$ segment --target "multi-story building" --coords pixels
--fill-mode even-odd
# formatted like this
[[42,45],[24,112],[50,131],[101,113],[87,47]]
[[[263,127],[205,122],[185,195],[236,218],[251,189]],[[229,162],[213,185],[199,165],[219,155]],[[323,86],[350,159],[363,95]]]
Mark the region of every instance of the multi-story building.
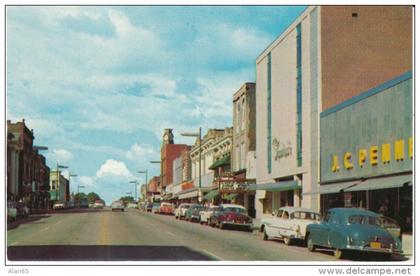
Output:
[[45,162],[45,157],[40,154],[35,150],[33,145],[34,137],[33,130],[29,130],[25,123],[24,118],[21,122],[11,123],[10,119],[7,122],[7,196],[8,200],[17,201],[22,201],[27,204],[29,208],[39,208],[45,206],[48,192],[48,178],[49,169]]
[[152,202],[156,200],[160,199],[160,193],[159,189],[160,185],[160,181],[161,177],[159,176],[153,176],[149,181],[147,185],[147,200],[148,202]]
[[284,32],[261,53],[256,61],[256,103],[257,111],[257,182],[256,201],[257,217],[280,206],[289,205],[309,207],[315,209],[319,209],[320,155],[320,113],[361,94],[363,92],[403,74],[411,69],[412,51],[412,7],[396,6],[317,6],[307,8]]
[[255,209],[254,205],[255,199],[255,191],[248,191],[247,186],[255,183],[255,173],[251,170],[255,170],[256,160],[255,156],[256,140],[256,121],[255,98],[255,83],[244,83],[241,87],[233,96],[233,130],[231,168],[235,182],[238,184],[235,186],[238,196],[238,202],[242,202],[252,216],[255,216]]
[[[230,170],[230,159],[232,144],[232,128],[226,128],[224,129],[209,129],[201,140],[201,148],[200,146],[199,139],[196,140],[190,151],[192,184],[189,193],[180,197],[186,198],[194,198],[195,201],[201,201],[203,195],[205,195],[211,190],[218,188],[214,180],[215,172],[219,173],[219,168],[229,166],[229,172]],[[200,147],[201,149],[201,172],[200,169]]]
[[50,200],[56,202],[56,201],[64,203],[65,202],[69,201],[70,196],[69,195],[69,181],[62,175],[60,170],[52,170],[50,173]]
[[39,154],[37,150],[34,150],[34,178],[33,183],[35,183],[35,189],[34,204],[35,208],[48,208],[50,198],[49,194],[50,188],[49,182],[50,170],[46,164],[46,160],[43,155]]
[[172,133],[172,129],[165,129],[163,136],[163,139],[161,151],[161,193],[164,194],[169,193],[169,190],[167,193],[166,188],[167,186],[172,185],[173,179],[173,163],[174,159],[180,155],[182,151],[188,148],[188,145],[182,144],[174,144],[174,138]]

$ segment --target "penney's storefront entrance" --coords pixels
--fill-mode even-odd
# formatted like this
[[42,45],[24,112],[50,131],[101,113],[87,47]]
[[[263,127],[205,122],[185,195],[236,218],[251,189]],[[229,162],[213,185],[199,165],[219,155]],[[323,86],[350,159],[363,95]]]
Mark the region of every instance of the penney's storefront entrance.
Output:
[[413,147],[412,116],[412,82],[411,71],[401,76],[368,91],[339,105],[321,113],[321,133],[320,137],[321,153],[321,178],[319,192],[321,199],[321,213],[333,207],[348,207],[365,208],[392,218],[398,221],[405,232],[412,232],[413,208]]

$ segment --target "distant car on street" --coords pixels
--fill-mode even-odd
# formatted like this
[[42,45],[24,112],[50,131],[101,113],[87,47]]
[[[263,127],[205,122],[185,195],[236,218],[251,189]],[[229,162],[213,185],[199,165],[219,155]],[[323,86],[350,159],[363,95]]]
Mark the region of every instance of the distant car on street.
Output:
[[97,201],[93,204],[93,208],[96,209],[103,209],[104,207],[104,206],[103,202],[99,201]]
[[159,202],[154,202],[152,206],[152,208],[151,212],[155,214],[158,214],[160,211],[161,203]]
[[181,219],[185,218],[185,214],[188,209],[190,208],[192,204],[190,203],[181,203],[175,210],[175,218],[177,219]]
[[173,215],[174,213],[174,209],[172,204],[167,202],[162,202],[160,206],[160,214]]
[[144,208],[146,208],[146,212],[151,212],[153,207],[153,203],[147,203],[146,207]]
[[321,218],[321,214],[314,210],[302,208],[292,207],[282,207],[277,210],[270,215],[262,218],[261,223],[260,232],[264,232],[263,239],[267,240],[272,237],[275,238],[281,238],[286,245],[291,245],[292,240],[296,239],[305,240],[306,229],[307,225],[314,223],[319,223]]
[[232,204],[222,204],[218,210],[214,212],[211,218],[211,226],[216,226],[222,229],[226,226],[234,226],[244,228],[249,231],[252,231],[253,224],[252,223],[252,218],[246,214],[248,213],[246,208],[240,205]]
[[127,208],[132,209],[133,209],[137,208],[137,204],[135,203],[131,202],[127,204]]
[[7,221],[15,221],[17,218],[17,209],[14,205],[13,202],[9,201],[8,203],[7,201]]
[[122,201],[114,201],[113,203],[112,201],[111,208],[112,211],[117,210],[124,211],[124,205]]
[[65,204],[61,202],[56,202],[55,204],[54,202],[53,209],[56,210],[61,209],[65,209]]
[[185,213],[185,220],[192,222],[192,221],[196,221],[198,222],[200,218],[200,212],[205,209],[204,208],[202,205],[198,204],[193,204],[195,205],[191,205],[191,206]]
[[385,229],[381,223],[380,219],[380,215],[373,212],[357,208],[333,208],[328,211],[324,219],[321,223],[308,225],[306,232],[307,247],[309,251],[314,251],[318,247],[330,248],[334,250],[334,255],[337,259],[341,259],[345,253],[352,251],[355,252],[360,251],[372,253],[381,253],[390,258],[394,254],[402,254],[402,244],[398,237],[394,236]]
[[211,205],[206,207],[201,211],[200,212],[200,218],[199,220],[200,224],[207,223],[205,224],[210,224],[210,219],[213,213],[219,209],[219,206]]

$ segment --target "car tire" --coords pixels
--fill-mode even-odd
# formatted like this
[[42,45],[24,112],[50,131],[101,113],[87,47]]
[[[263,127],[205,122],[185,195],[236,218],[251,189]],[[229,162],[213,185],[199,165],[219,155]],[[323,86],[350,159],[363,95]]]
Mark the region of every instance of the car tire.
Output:
[[219,226],[220,229],[224,229],[224,225],[221,221],[218,226]]
[[265,241],[269,240],[269,237],[267,233],[266,232],[265,228],[264,227],[263,234],[263,240]]
[[336,248],[335,250],[334,248],[334,257],[337,259],[342,259],[344,255],[344,250]]
[[316,247],[312,240],[312,238],[310,234],[309,234],[307,238],[307,247],[310,252],[314,252],[316,249]]
[[290,237],[284,237],[283,240],[285,245],[289,245],[287,246],[291,245],[291,241]]

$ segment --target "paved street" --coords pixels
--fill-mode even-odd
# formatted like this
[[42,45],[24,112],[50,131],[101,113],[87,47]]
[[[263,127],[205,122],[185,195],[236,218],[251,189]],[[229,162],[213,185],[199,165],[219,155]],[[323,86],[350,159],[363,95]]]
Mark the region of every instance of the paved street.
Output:
[[132,209],[122,212],[106,209],[99,211],[91,210],[75,213],[75,212],[51,214],[46,215],[37,220],[33,220],[8,231],[8,254],[9,260],[129,260],[137,261],[154,260],[186,260],[265,261],[336,261],[329,251],[312,253],[302,246],[287,246],[279,241],[262,241],[261,235],[237,230],[222,230],[198,224],[175,220],[175,218],[162,215],[155,215]]

